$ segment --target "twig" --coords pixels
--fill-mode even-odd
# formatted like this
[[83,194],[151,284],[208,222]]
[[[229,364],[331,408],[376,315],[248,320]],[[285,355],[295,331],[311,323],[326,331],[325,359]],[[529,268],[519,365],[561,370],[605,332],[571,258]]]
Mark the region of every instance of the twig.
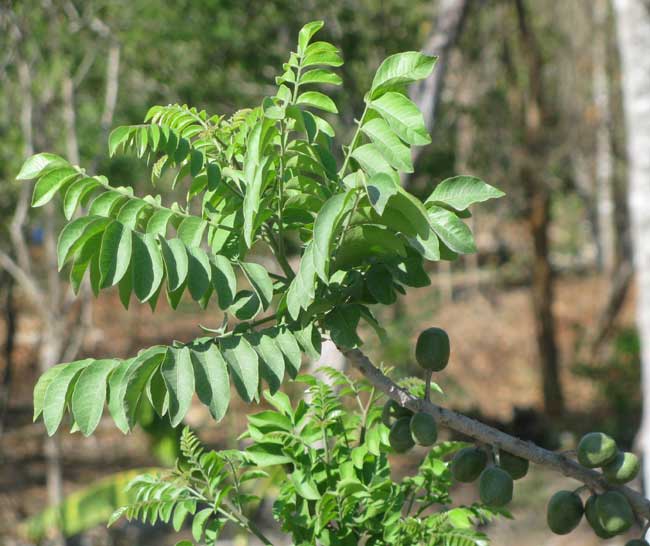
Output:
[[496,447],[577,480],[595,491],[614,489],[622,493],[627,499],[638,516],[645,520],[650,519],[650,502],[639,493],[625,486],[613,486],[607,483],[600,473],[584,467],[563,455],[542,448],[531,442],[524,441],[461,414],[416,397],[397,385],[373,364],[365,354],[357,349],[340,349],[351,364],[361,371],[371,384],[401,405],[415,412],[425,412],[431,414],[439,424],[476,440]]

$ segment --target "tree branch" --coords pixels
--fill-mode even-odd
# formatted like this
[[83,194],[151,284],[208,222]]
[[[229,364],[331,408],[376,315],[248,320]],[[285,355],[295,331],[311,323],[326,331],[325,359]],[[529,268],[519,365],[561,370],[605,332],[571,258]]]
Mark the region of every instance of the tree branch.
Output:
[[583,483],[593,491],[601,492],[612,488],[624,494],[637,515],[644,520],[650,519],[650,502],[639,493],[625,486],[613,486],[608,484],[599,472],[586,468],[564,455],[544,449],[531,442],[524,441],[461,414],[416,397],[401,388],[376,367],[364,353],[357,349],[341,349],[352,365],[359,369],[372,385],[403,406],[415,412],[425,412],[431,414],[439,424],[481,442],[491,445],[567,476]]
[[44,295],[34,280],[12,259],[10,255],[0,249],[0,264],[14,279],[19,286],[23,289],[37,309],[41,309],[39,303],[43,302]]

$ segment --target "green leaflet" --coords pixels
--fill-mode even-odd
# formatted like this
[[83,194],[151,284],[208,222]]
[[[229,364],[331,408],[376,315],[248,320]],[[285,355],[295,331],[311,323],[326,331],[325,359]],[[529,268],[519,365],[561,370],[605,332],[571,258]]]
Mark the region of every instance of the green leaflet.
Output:
[[177,291],[183,284],[186,281],[189,269],[189,259],[187,250],[181,239],[173,239],[168,241],[161,237],[159,237],[165,268],[167,279],[168,289],[171,293]]
[[35,184],[31,203],[32,207],[39,207],[44,205],[49,202],[60,189],[67,183],[81,175],[78,171],[71,167],[62,167],[47,171]]
[[271,393],[275,393],[279,388],[284,377],[285,365],[285,361],[284,356],[280,348],[269,334],[269,332],[263,331],[254,334],[248,337],[250,343],[260,357],[260,372],[263,378],[267,381]]
[[352,156],[359,164],[366,173],[371,177],[379,173],[384,173],[392,178],[398,183],[398,177],[396,173],[385,158],[381,150],[373,143],[369,143],[358,147],[352,152]]
[[92,359],[77,361],[65,365],[60,372],[52,376],[44,395],[42,412],[47,433],[51,436],[55,433],[61,422],[66,405],[68,402],[72,393],[74,383],[80,372],[86,367],[91,364]]
[[431,231],[428,215],[428,211],[420,201],[405,190],[401,188],[397,188],[397,193],[389,199],[387,210],[394,209],[401,213],[402,216],[408,220],[418,236],[426,238]]
[[338,110],[333,100],[323,93],[316,91],[307,91],[300,95],[297,100],[297,104],[302,104],[309,106],[331,113],[338,113]]
[[74,182],[70,185],[65,193],[63,207],[64,215],[67,220],[71,219],[80,203],[85,199],[88,194],[102,185],[94,178],[84,177]]
[[79,248],[75,256],[74,262],[70,270],[70,283],[74,293],[78,293],[83,277],[91,262],[98,256],[101,245],[102,232],[98,232],[83,243]]
[[373,80],[370,93],[372,98],[378,97],[389,90],[398,89],[402,89],[404,86],[427,77],[431,74],[437,58],[414,51],[398,53],[388,57],[382,62],[377,71]]
[[130,264],[127,271],[118,284],[119,297],[122,304],[125,309],[129,309],[131,295],[133,291],[133,281],[132,268]]
[[121,126],[116,128],[110,133],[108,141],[109,156],[114,156],[119,146],[126,143],[130,135],[134,128],[130,126]]
[[399,192],[399,184],[397,184],[393,177],[385,173],[381,172],[372,176],[366,185],[366,189],[369,200],[371,204],[378,214],[382,215],[390,198]]
[[285,362],[287,371],[292,378],[295,378],[300,369],[302,360],[302,353],[299,345],[292,333],[287,328],[280,327],[272,334],[275,342],[280,349],[285,358]]
[[298,43],[298,55],[303,55],[312,37],[323,27],[324,23],[323,21],[319,20],[310,22],[304,25],[299,32]]
[[294,336],[304,351],[311,360],[315,361],[320,358],[321,346],[321,336],[317,328],[315,328],[313,324],[310,324],[301,329],[292,331]]
[[411,151],[398,137],[385,120],[381,118],[375,118],[361,125],[361,131],[369,137],[381,153],[384,159],[394,168],[399,171],[409,173],[413,172],[413,167],[411,159]]
[[177,236],[188,248],[199,247],[201,243],[203,235],[207,226],[207,223],[198,217],[188,217],[183,219],[178,228]]
[[123,402],[125,394],[129,369],[136,359],[136,357],[120,362],[112,372],[109,377],[109,401],[108,405],[110,413],[115,423],[119,430],[126,434],[130,429],[125,407]]
[[107,191],[99,194],[92,202],[87,213],[91,215],[110,217],[119,209],[124,202],[128,200],[128,196],[116,191]]
[[175,214],[172,211],[167,209],[161,209],[155,211],[149,219],[146,229],[146,232],[155,236],[161,236],[164,238],[166,233],[168,224]]
[[197,394],[200,400],[208,407],[213,418],[219,421],[225,416],[230,400],[230,383],[226,362],[215,344],[211,343],[194,344],[190,347]]
[[351,348],[362,344],[356,332],[361,315],[358,305],[341,305],[332,310],[325,316],[323,324],[330,332],[330,336],[336,345]]
[[133,291],[140,302],[146,302],[154,296],[160,287],[164,276],[164,267],[161,255],[154,235],[149,233],[145,234],[141,234],[136,232],[133,238],[133,254],[131,266]]
[[82,370],[76,383],[71,401],[71,408],[75,423],[85,436],[89,436],[98,425],[102,415],[106,398],[107,384],[107,379],[112,370],[119,364],[119,360],[109,359],[101,359],[94,361]]
[[59,271],[61,270],[67,261],[94,236],[101,233],[110,222],[108,218],[93,216],[85,216],[72,221],[64,227],[59,236],[57,244],[57,258]]
[[161,372],[169,393],[169,415],[172,426],[176,426],[182,421],[190,406],[195,387],[195,379],[189,347],[184,347],[180,349],[174,348],[168,348],[161,368]]
[[209,259],[205,251],[198,247],[187,247],[188,261],[188,266],[187,287],[192,297],[195,301],[199,301],[210,287],[211,275],[211,267]]
[[217,294],[219,307],[223,310],[228,309],[233,303],[237,289],[237,279],[233,268],[229,260],[223,256],[219,255],[212,256],[212,284]]
[[390,230],[376,225],[366,224],[354,226],[347,232],[342,242],[337,248],[335,259],[336,269],[347,269],[380,259],[393,259],[406,256],[406,250],[402,239]]
[[273,283],[268,273],[264,267],[256,263],[244,262],[240,262],[239,264],[247,279],[258,296],[263,308],[267,309],[269,306],[273,297]]
[[425,204],[446,205],[458,211],[463,211],[473,204],[495,198],[498,198],[506,194],[476,177],[470,176],[456,176],[447,179],[438,184],[432,193],[425,202]]
[[396,302],[396,294],[393,288],[393,277],[390,271],[382,263],[371,267],[367,274],[366,280],[368,289],[372,296],[380,303],[388,306]]
[[341,85],[342,79],[336,74],[325,69],[314,69],[303,73],[299,80],[301,85],[312,84],[322,84]]
[[132,231],[125,227],[117,221],[114,221],[106,227],[102,239],[99,257],[100,285],[102,287],[112,286],[118,283],[122,278],[128,269],[131,258],[132,248]]
[[68,161],[57,155],[49,153],[39,153],[28,158],[23,164],[16,178],[18,180],[28,180],[36,178],[47,170],[68,165]]
[[287,307],[290,315],[294,320],[298,319],[301,309],[306,309],[313,301],[315,296],[316,282],[316,273],[314,259],[314,243],[313,241],[308,244],[303,253],[300,263],[298,272],[296,276],[292,281],[287,292]]
[[313,247],[313,262],[316,273],[323,281],[327,283],[329,276],[330,247],[341,221],[347,212],[351,210],[353,206],[353,202],[354,192],[349,191],[343,194],[337,194],[331,197],[323,206],[319,212],[314,224]]
[[[162,417],[167,413],[169,405],[169,395],[159,368],[151,376],[147,385],[146,391],[148,399],[158,416]],[[198,388],[198,381],[197,383],[197,390]]]
[[129,429],[133,428],[136,421],[138,408],[141,400],[152,377],[161,366],[169,349],[161,346],[155,346],[141,352],[129,367],[122,381],[121,397],[121,401]]
[[34,408],[33,417],[33,421],[36,421],[41,414],[43,410],[45,394],[49,386],[63,370],[69,364],[63,363],[51,367],[40,376],[34,388],[33,395],[33,404]]
[[246,339],[240,336],[232,336],[220,339],[220,345],[222,352],[231,372],[231,376],[239,394],[245,402],[251,402],[256,398],[259,381],[258,356],[254,349]]
[[428,213],[431,225],[435,232],[448,248],[457,253],[464,254],[475,252],[476,249],[472,234],[468,226],[452,212],[437,206],[430,206]]
[[397,135],[401,139],[407,143],[413,145],[426,145],[432,141],[425,127],[423,116],[415,104],[408,98],[401,93],[391,92],[387,93],[369,103],[370,108],[374,110],[387,122],[389,126]]
[[256,221],[259,210],[262,191],[268,166],[271,160],[271,156],[263,156],[268,141],[267,137],[274,121],[264,118],[256,123],[248,139],[248,146],[244,160],[244,176],[246,183],[246,188],[243,205],[244,225],[244,239],[248,248],[251,247],[256,226]]
[[116,219],[126,227],[133,230],[136,228],[139,217],[150,205],[146,201],[139,199],[129,199],[120,209]]

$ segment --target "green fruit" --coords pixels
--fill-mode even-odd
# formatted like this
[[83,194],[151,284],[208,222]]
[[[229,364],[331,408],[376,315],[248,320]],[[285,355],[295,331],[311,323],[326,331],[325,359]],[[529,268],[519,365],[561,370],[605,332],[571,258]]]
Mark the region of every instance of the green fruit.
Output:
[[606,465],[615,458],[618,451],[615,440],[606,434],[598,432],[592,432],[583,436],[579,443],[577,450],[577,457],[580,464],[588,468],[594,468]]
[[588,499],[585,505],[585,516],[595,534],[599,537],[605,539],[612,538],[614,534],[607,532],[601,524],[597,515],[596,506],[596,501],[599,495],[591,495]]
[[648,542],[644,540],[640,539],[633,539],[627,542],[626,542],[625,546],[650,546]]
[[522,479],[527,474],[529,467],[529,461],[504,451],[499,451],[499,466],[504,470],[509,473],[514,480]]
[[384,405],[382,409],[381,419],[384,424],[389,428],[393,425],[393,419],[397,419],[401,417],[410,417],[413,413],[409,409],[399,405],[395,400],[389,399]]
[[439,328],[432,327],[422,332],[419,336],[416,345],[416,359],[418,363],[422,368],[433,371],[441,371],[447,366],[450,354],[450,343],[449,338],[446,332]]
[[481,474],[485,468],[488,458],[485,451],[476,447],[468,447],[462,449],[456,453],[451,463],[451,473],[458,482],[467,483],[475,481]]
[[553,495],[549,501],[547,508],[547,522],[549,527],[553,533],[561,535],[567,534],[574,530],[579,524],[582,518],[584,511],[583,503],[579,496],[575,492],[569,491],[559,491]]
[[617,484],[622,484],[627,483],[632,480],[638,475],[640,468],[640,463],[638,457],[632,453],[628,452],[618,452],[614,460],[603,466],[603,474],[610,483]]
[[604,530],[608,533],[615,535],[621,534],[627,531],[634,523],[634,514],[625,496],[616,491],[608,491],[596,498],[595,505],[596,513],[599,522]]
[[394,413],[394,407],[399,405],[393,400],[389,399],[383,406],[381,415],[381,419],[384,425],[389,428],[392,426],[392,421]]
[[389,434],[389,442],[393,450],[398,453],[403,453],[414,447],[414,442],[411,435],[410,426],[411,417],[401,417],[392,424]]
[[482,472],[479,483],[479,493],[481,501],[488,506],[497,507],[501,507],[506,505],[512,500],[513,492],[513,481],[510,475],[499,467],[489,467]]
[[420,412],[413,416],[410,421],[410,430],[413,438],[416,443],[422,446],[431,446],[437,441],[437,425],[433,417],[429,413]]

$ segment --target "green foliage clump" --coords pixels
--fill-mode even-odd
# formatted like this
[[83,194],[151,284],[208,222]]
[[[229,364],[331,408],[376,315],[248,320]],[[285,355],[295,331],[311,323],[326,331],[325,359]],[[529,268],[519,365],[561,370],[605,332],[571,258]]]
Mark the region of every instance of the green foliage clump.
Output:
[[[459,444],[439,444],[430,450],[417,475],[397,483],[391,479],[387,450],[403,452],[417,442],[429,446],[436,440],[430,417],[418,417],[394,404],[376,409],[371,393],[361,415],[346,412],[334,390],[309,377],[311,404],[292,407],[279,389],[286,377],[297,378],[304,354],[317,360],[324,335],[344,350],[362,345],[357,330],[362,320],[382,336],[384,331],[369,306],[394,303],[398,294],[429,283],[425,262],[452,259],[476,250],[472,234],[464,221],[471,205],[502,196],[502,192],[473,176],[458,176],[442,181],[424,201],[402,188],[399,175],[412,172],[411,149],[431,142],[421,113],[408,96],[407,86],[431,75],[436,58],[413,51],[390,56],[377,68],[349,145],[335,150],[335,130],[328,119],[339,112],[335,101],[323,88],[342,83],[335,70],[344,63],[337,47],[313,38],[324,24],[318,21],[305,25],[276,82],[276,91],[258,106],[219,116],[183,104],[150,107],[142,124],[115,128],[109,137],[109,154],[132,153],[150,168],[152,184],[183,190],[184,200],[166,204],[160,194],[137,196],[131,186],[117,186],[51,153],[39,153],[26,161],[17,178],[35,181],[32,205],[39,208],[59,195],[67,222],[59,235],[57,251],[59,269],[66,269],[75,293],[87,275],[94,294],[115,287],[125,308],[135,299],[154,308],[162,295],[174,310],[185,296],[204,309],[214,301],[223,313],[221,324],[200,325],[203,334],[192,341],[148,347],[130,358],[86,359],[57,365],[41,376],[34,390],[34,419],[42,415],[48,434],[54,434],[68,412],[74,429],[91,435],[100,421],[105,403],[119,430],[130,432],[145,405],[176,428],[182,423],[195,395],[219,422],[230,405],[231,385],[246,403],[268,402],[275,408],[250,416],[247,435],[252,445],[244,451],[206,452],[187,430],[181,437],[182,460],[170,474],[140,476],[131,487],[136,500],[115,515],[172,523],[177,530],[190,515],[194,539],[214,543],[227,521],[262,538],[262,534],[245,515],[246,506],[259,501],[248,484],[269,478],[264,468],[282,466],[286,475],[273,513],[297,544],[483,544],[484,537],[472,529],[472,521],[492,514],[481,507],[424,515],[432,505],[447,505],[451,474],[443,457],[456,451]],[[449,340],[444,330],[434,329],[426,332],[418,350],[427,370],[443,370],[449,358]],[[360,395],[360,387],[331,371],[344,394]],[[253,259],[261,250],[271,254],[276,263],[262,265]],[[290,247],[297,251],[297,270],[290,264]],[[489,495],[496,506],[505,495]]]
[[[109,153],[131,152],[151,167],[151,182],[184,189],[185,201],[166,204],[160,194],[136,196],[131,186],[115,186],[105,176],[93,175],[55,155],[43,152],[27,160],[17,177],[22,180],[35,179],[32,205],[39,208],[60,195],[67,223],[58,238],[58,267],[67,269],[75,292],[87,274],[94,293],[116,286],[125,308],[134,298],[155,308],[161,295],[175,309],[185,294],[203,308],[215,300],[225,316],[222,324],[202,326],[204,335],[191,342],[152,347],[128,359],[89,359],[58,365],[42,376],[35,390],[35,418],[42,414],[49,434],[55,433],[68,409],[76,428],[87,436],[95,430],[105,401],[118,427],[125,432],[133,428],[137,408],[144,398],[176,427],[182,422],[195,392],[217,421],[224,416],[230,401],[230,382],[245,402],[258,402],[264,383],[275,392],[286,376],[296,377],[303,352],[316,359],[322,335],[327,335],[342,349],[361,345],[357,330],[361,320],[384,334],[369,305],[394,302],[394,294],[428,282],[424,262],[453,258],[475,250],[472,234],[464,222],[470,205],[501,196],[502,192],[472,176],[453,177],[440,183],[424,202],[401,187],[399,173],[412,172],[411,147],[430,143],[421,112],[407,96],[406,86],[431,75],[436,59],[415,51],[390,56],[377,68],[351,143],[339,151],[334,148],[335,132],[327,117],[339,113],[335,101],[320,88],[341,84],[335,69],[344,63],[335,45],[314,39],[323,22],[312,22],[300,30],[297,50],[291,53],[276,81],[278,90],[255,108],[238,111],[229,116],[215,115],[184,105],[153,106],[142,124],[115,128],[109,138]],[[253,249],[270,251],[278,264],[270,268],[250,260]],[[297,248],[300,256],[297,272],[288,262],[288,247]]]
[[[274,516],[296,544],[357,544],[364,539],[378,545],[445,544],[484,545],[485,535],[472,529],[472,522],[485,522],[493,517],[492,511],[478,505],[430,512],[430,507],[447,505],[450,501],[451,474],[444,459],[464,444],[447,442],[434,447],[422,461],[416,474],[397,481],[392,479],[388,455],[391,450],[374,391],[366,384],[353,381],[332,369],[324,369],[334,382],[332,386],[308,376],[299,377],[308,384],[309,406],[302,400],[293,406],[286,394],[265,392],[264,397],[272,408],[249,416],[247,430],[241,438],[251,443],[245,450],[205,451],[190,430],[184,430],[181,445],[183,457],[172,472],[140,476],[130,484],[130,491],[135,501],[115,512],[113,522],[123,516],[151,523],[161,520],[172,523],[178,531],[187,517],[192,517],[193,540],[214,544],[226,522],[236,524],[269,543],[246,515],[260,502],[258,493],[267,489],[272,482],[279,485],[279,493],[273,507]],[[346,411],[344,404],[347,397],[356,398],[357,411]]]

